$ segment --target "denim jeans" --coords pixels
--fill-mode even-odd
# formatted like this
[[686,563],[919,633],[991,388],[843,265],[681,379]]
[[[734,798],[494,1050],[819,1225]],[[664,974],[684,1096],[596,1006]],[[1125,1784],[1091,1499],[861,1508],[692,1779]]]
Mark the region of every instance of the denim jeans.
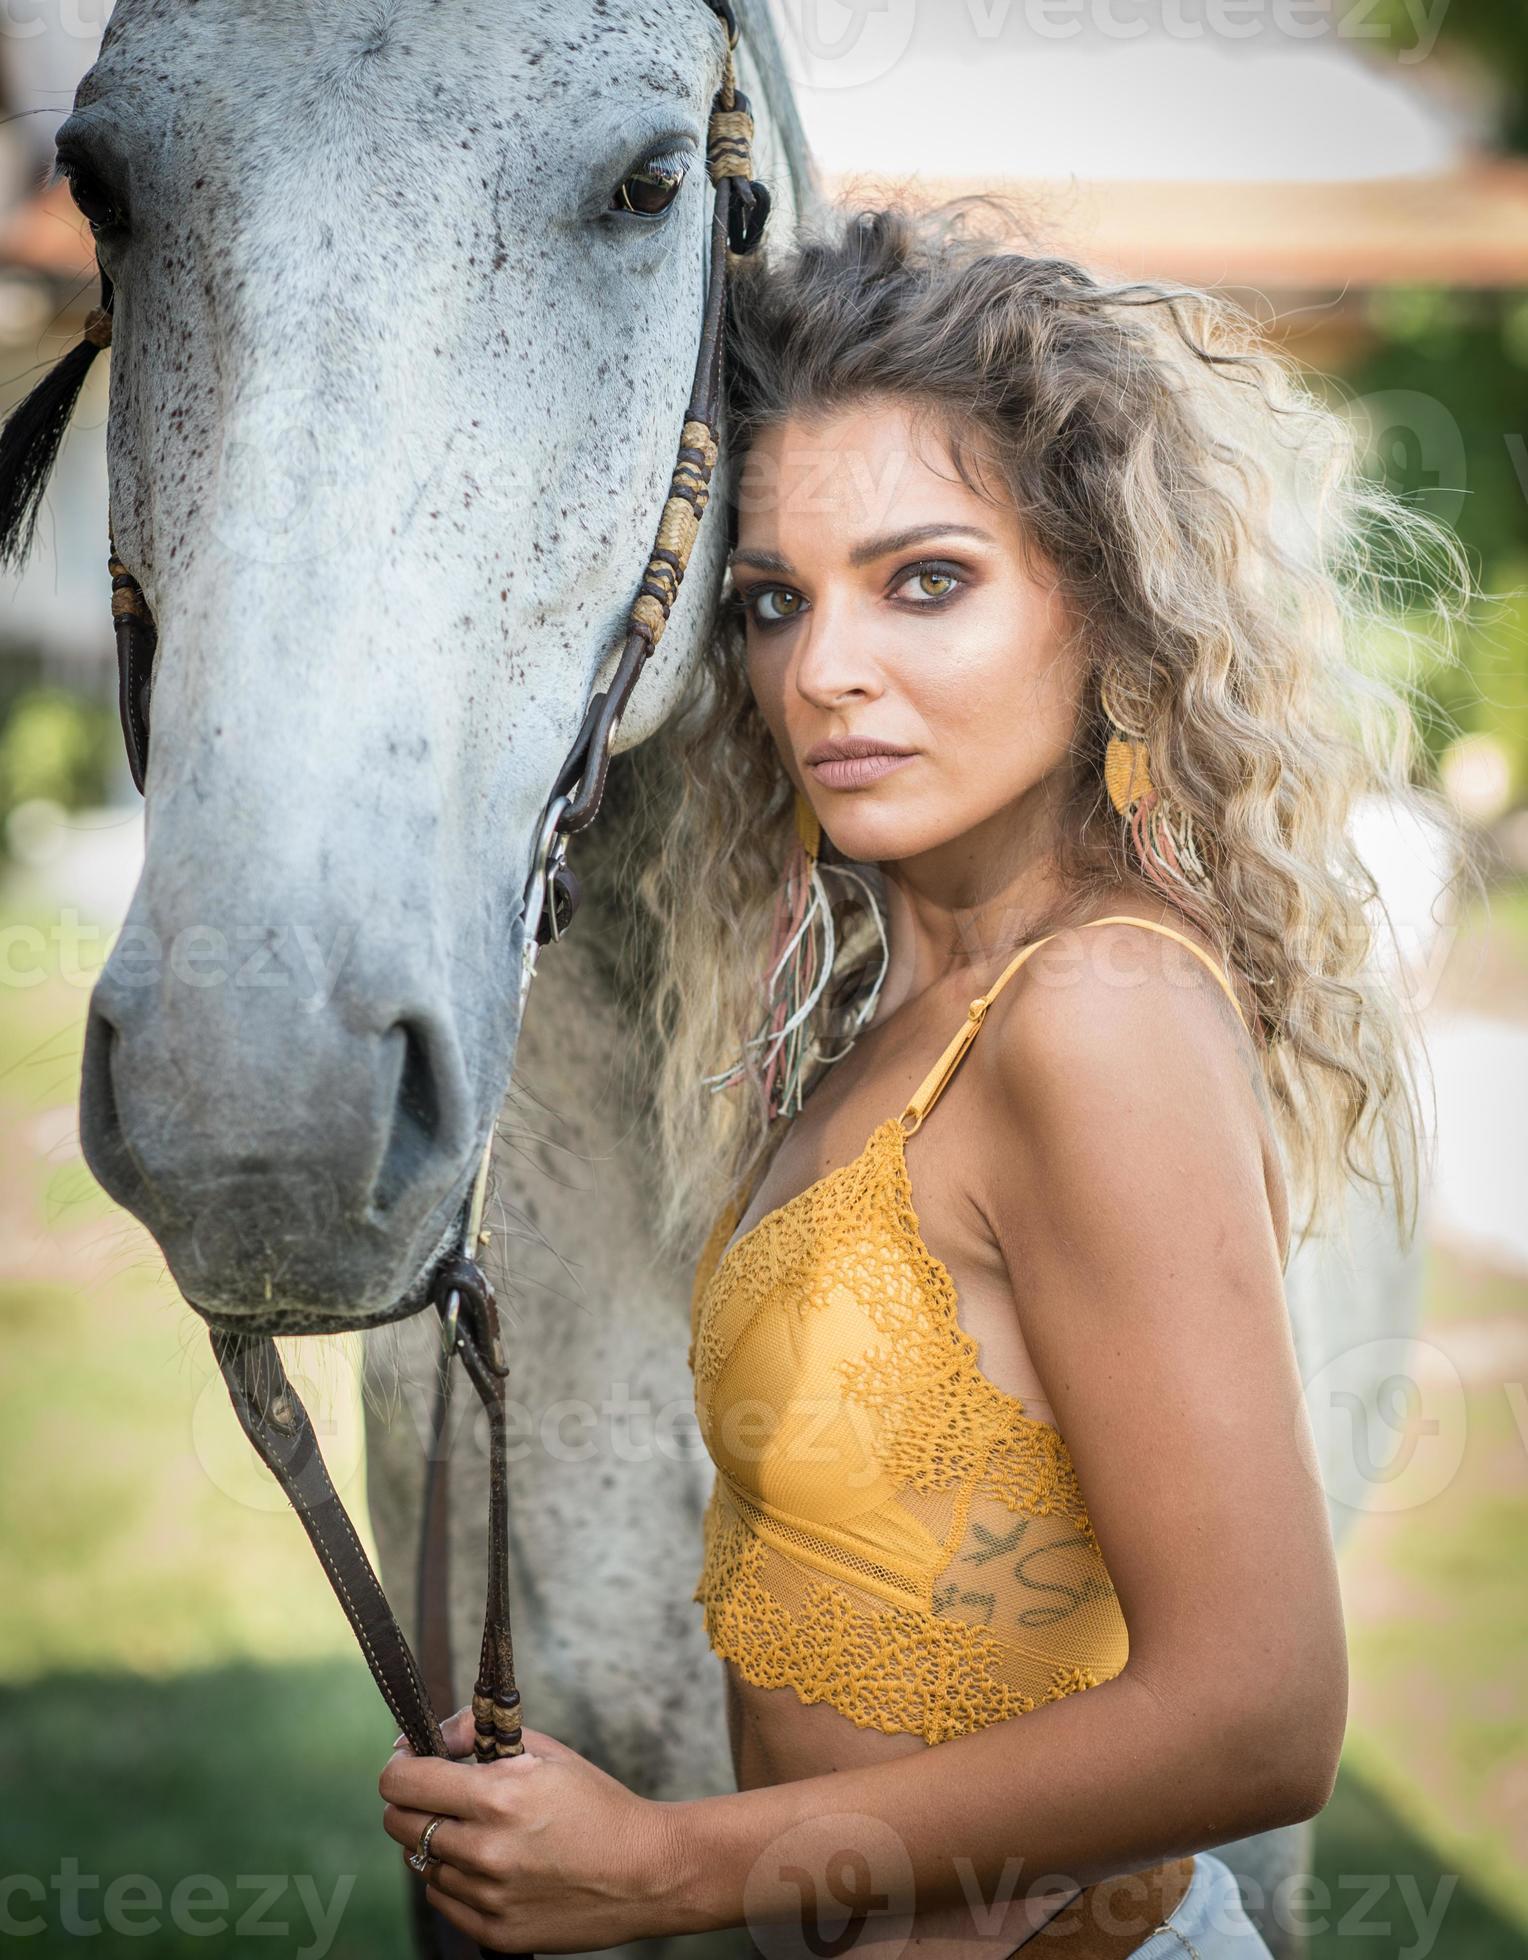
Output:
[[1132,1952],[1129,1960],[1271,1960],[1270,1950],[1244,1910],[1235,1876],[1228,1865],[1208,1850],[1195,1853],[1195,1864],[1188,1889],[1158,1931]]

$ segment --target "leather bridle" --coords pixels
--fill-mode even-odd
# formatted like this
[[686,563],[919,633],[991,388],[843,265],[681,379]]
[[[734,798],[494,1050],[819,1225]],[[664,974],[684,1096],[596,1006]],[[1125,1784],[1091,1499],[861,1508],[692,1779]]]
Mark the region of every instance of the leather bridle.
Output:
[[[522,1754],[522,1704],[516,1682],[509,1616],[505,1361],[494,1294],[476,1255],[493,1137],[492,1127],[467,1201],[460,1242],[429,1278],[428,1297],[440,1316],[441,1335],[419,1557],[421,1671],[327,1473],[310,1420],[270,1337],[211,1329],[214,1353],[244,1432],[283,1488],[309,1535],[386,1703],[416,1755],[447,1755],[435,1709],[451,1694],[447,1606],[447,1435],[454,1359],[459,1356],[487,1414],[490,1449],[490,1557],[483,1639],[473,1698],[476,1761]],[[693,387],[657,538],[629,616],[624,646],[609,686],[594,694],[542,812],[524,896],[520,1004],[522,1015],[541,946],[564,936],[579,902],[579,883],[566,862],[569,841],[592,822],[601,804],[613,744],[633,688],[667,623],[705,509],[718,452],[723,331],[728,255],[745,256],[759,244],[770,208],[769,190],[752,177],[752,122],[748,100],[735,86],[733,55],[740,35],[730,0],[705,0],[726,31],[728,47],[722,83],[712,103],[706,165],[716,191],[708,249],[709,281]],[[143,792],[149,750],[151,689],[157,630],[141,589],[112,543],[110,563],[121,720],[132,779]],[[416,1889],[416,1926],[431,1945],[452,1945],[452,1929],[423,1905],[423,1882]],[[110,344],[110,302],[86,327],[97,345]]]

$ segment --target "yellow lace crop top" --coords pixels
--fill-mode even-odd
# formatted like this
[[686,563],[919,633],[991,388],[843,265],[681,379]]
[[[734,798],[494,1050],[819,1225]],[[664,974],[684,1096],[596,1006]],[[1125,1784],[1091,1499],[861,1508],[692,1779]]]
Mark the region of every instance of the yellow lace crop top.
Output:
[[[952,1278],[922,1242],[903,1152],[979,1030],[986,1007],[1044,938],[1024,946],[969,1015],[902,1113],[879,1124],[857,1158],[816,1181],[717,1254],[747,1202],[730,1205],[712,1232],[696,1272],[689,1353],[700,1428],[717,1473],[704,1519],[703,1569],[695,1591],[711,1647],[758,1687],[791,1686],[802,1703],[827,1702],[859,1726],[920,1735],[932,1744],[1099,1684],[1121,1672],[1129,1650],[1123,1617],[1062,1436],[980,1372],[977,1342],[960,1327]],[[1184,934],[1125,914],[1086,923],[1130,923],[1168,934],[1200,956],[1237,1006],[1225,973]]]

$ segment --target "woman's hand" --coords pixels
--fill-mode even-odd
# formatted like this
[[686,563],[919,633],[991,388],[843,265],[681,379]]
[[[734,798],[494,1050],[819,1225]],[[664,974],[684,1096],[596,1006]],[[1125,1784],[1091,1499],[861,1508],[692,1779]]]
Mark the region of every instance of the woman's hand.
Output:
[[[489,1765],[416,1757],[406,1743],[397,1748],[379,1778],[384,1830],[411,1854],[432,1814],[445,1817],[431,1839],[426,1894],[452,1924],[487,1949],[513,1954],[568,1952],[608,1947],[635,1938],[683,1929],[678,1884],[676,1805],[643,1799],[547,1733],[524,1729],[525,1754]],[[442,1726],[452,1756],[469,1756],[474,1742],[471,1711],[463,1708]]]

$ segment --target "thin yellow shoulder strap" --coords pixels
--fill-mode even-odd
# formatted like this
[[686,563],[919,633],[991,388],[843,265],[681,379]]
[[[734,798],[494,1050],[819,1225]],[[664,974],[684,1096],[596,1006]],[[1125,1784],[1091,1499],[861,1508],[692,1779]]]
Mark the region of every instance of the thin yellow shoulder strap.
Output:
[[1109,915],[1103,918],[1086,922],[1091,925],[1122,922],[1137,925],[1173,938],[1195,955],[1208,968],[1224,991],[1245,1028],[1247,1024],[1240,1004],[1225,972],[1219,963],[1193,940],[1169,926],[1130,915]]
[[[971,1002],[965,1021],[901,1113],[901,1123],[908,1134],[915,1132],[954,1073],[981,1026],[988,1007],[1032,952],[1056,935],[1051,934],[1030,942],[1020,949],[988,991]],[[1203,961],[1222,987],[1245,1027],[1246,1021],[1232,988],[1221,967],[1192,940],[1170,927],[1129,915],[1111,915],[1083,922],[1081,927],[1119,922],[1138,925],[1176,939]]]
[[936,1062],[902,1112],[901,1121],[907,1133],[912,1134],[919,1126],[951,1077],[980,1027],[988,1006],[1027,958],[1052,935],[1047,935],[1022,947],[989,990],[970,1003],[966,1019],[943,1053]]

